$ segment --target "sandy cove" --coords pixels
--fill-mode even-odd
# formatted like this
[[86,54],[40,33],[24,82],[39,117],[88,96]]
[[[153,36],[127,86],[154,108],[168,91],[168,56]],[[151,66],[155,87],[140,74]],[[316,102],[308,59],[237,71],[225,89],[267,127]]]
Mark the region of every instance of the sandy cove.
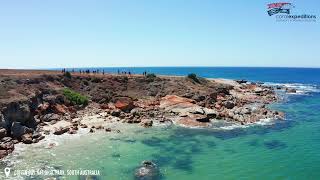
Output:
[[[39,142],[48,134],[59,135],[66,133],[76,134],[79,129],[85,129],[92,134],[96,131],[119,132],[116,124],[123,123],[135,123],[147,128],[156,124],[175,125],[191,128],[195,127],[206,128],[212,126],[211,120],[223,120],[245,125],[257,122],[262,119],[284,119],[284,113],[268,109],[266,105],[279,100],[275,91],[274,87],[267,86],[242,80],[206,79],[197,76],[179,77],[174,76],[136,75],[124,75],[81,73],[73,73],[69,74],[53,71],[11,70],[0,70],[0,140],[0,158],[4,157],[14,150],[14,144],[19,143],[31,144]],[[69,98],[64,92],[66,88],[89,99],[88,103],[82,104]],[[293,92],[293,89],[285,89],[289,92]]]

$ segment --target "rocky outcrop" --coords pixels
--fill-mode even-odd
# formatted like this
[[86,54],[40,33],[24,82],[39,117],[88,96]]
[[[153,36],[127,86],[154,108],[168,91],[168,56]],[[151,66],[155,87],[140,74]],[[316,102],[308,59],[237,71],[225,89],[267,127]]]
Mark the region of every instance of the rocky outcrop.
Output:
[[168,95],[161,99],[160,104],[160,108],[162,108],[166,111],[172,112],[176,114],[176,115],[181,118],[176,118],[176,123],[184,126],[191,127],[206,127],[210,126],[210,119],[211,119],[217,116],[217,112],[215,110],[203,107],[200,106],[196,104],[194,100],[187,98],[180,97],[175,95]]
[[31,128],[27,127],[21,124],[23,123],[19,122],[13,122],[11,128],[11,135],[16,138],[20,138],[23,135],[27,133],[32,133],[34,130]]
[[118,97],[115,103],[115,107],[125,112],[129,112],[135,107],[132,99],[128,97],[120,97],[119,99]]
[[10,124],[10,122],[15,122],[13,121],[24,123],[32,118],[32,113],[31,115],[29,104],[26,102],[10,102],[2,111],[2,113],[4,117],[4,120]]
[[[211,119],[221,119],[244,124],[252,123],[265,118],[284,118],[284,113],[270,110],[263,105],[277,101],[277,97],[272,88],[255,83],[251,83],[244,80],[235,81],[229,80],[206,80],[200,83],[195,83],[188,78],[174,77],[158,77],[150,81],[147,77],[118,75],[102,77],[72,74],[72,78],[66,78],[58,73],[54,75],[19,76],[7,78],[9,82],[0,76],[0,82],[5,84],[0,89],[0,137],[2,145],[0,149],[0,158],[12,151],[11,145],[17,142],[28,143],[35,143],[44,138],[41,133],[48,134],[52,133],[58,135],[66,133],[75,134],[79,128],[91,128],[87,130],[95,133],[99,126],[92,128],[92,124],[82,121],[85,115],[94,116],[105,119],[101,121],[117,121],[125,123],[139,123],[144,127],[150,127],[162,123],[175,124],[187,127],[211,127]],[[85,108],[80,105],[73,104],[63,95],[62,90],[67,87],[89,97],[90,107]],[[294,93],[293,89],[286,92]],[[106,113],[103,117],[100,112]]]

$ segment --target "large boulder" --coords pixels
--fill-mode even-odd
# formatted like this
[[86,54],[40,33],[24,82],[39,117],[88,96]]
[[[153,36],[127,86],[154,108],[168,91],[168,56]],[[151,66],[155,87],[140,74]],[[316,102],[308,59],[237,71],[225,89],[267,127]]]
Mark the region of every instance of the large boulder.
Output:
[[195,105],[195,101],[191,99],[177,96],[175,95],[167,95],[161,99],[160,104],[160,108],[168,109],[181,108],[186,108],[193,107]]
[[0,139],[1,139],[7,136],[7,132],[5,128],[0,128]]
[[54,95],[49,94],[45,94],[44,96],[43,94],[43,101],[48,103],[51,104],[55,104],[56,96]]
[[61,135],[69,131],[69,127],[60,127],[56,129],[55,130],[53,133],[55,135]]
[[4,141],[0,143],[0,150],[2,150],[13,151],[14,149],[14,144],[11,140],[9,141]]
[[210,122],[210,120],[208,116],[200,114],[190,114],[189,117],[199,122]]
[[115,107],[125,112],[129,112],[135,107],[132,99],[128,97],[120,97],[119,99],[118,97],[115,103]]
[[32,133],[33,131],[34,130],[23,125],[22,126],[20,122],[13,122],[11,128],[11,135],[14,137],[19,138],[24,134],[28,133]]
[[217,116],[218,112],[216,110],[207,108],[203,108],[204,114],[207,115],[208,118],[215,118]]
[[226,101],[225,103],[224,101],[224,106],[228,109],[232,109],[235,105],[235,103],[231,101]]
[[51,113],[44,115],[42,118],[42,120],[46,122],[50,122],[54,120],[57,121],[61,118],[60,117],[58,114]]
[[5,122],[3,114],[0,112],[0,127],[4,127],[5,129],[6,125],[6,122]]
[[211,125],[207,120],[206,118],[204,119],[198,117],[198,120],[197,117],[192,117],[188,116],[186,117],[180,117],[175,121],[176,123],[177,124],[184,127],[199,127],[203,128],[210,127]]
[[135,180],[158,180],[162,177],[161,176],[159,169],[156,164],[150,161],[143,161],[140,167],[136,170],[135,175]]
[[30,133],[28,133],[21,136],[21,141],[26,144],[31,144],[33,142],[32,139],[32,134]]
[[0,150],[0,159],[1,159],[8,155],[8,152],[5,150]]
[[5,121],[10,122],[11,122],[15,121],[24,123],[32,118],[29,105],[28,104],[28,103],[17,102],[13,102],[9,104],[8,105],[8,106],[3,109],[3,114]]
[[54,113],[59,114],[63,114],[67,113],[68,109],[65,105],[57,104],[56,104],[52,106],[52,109]]

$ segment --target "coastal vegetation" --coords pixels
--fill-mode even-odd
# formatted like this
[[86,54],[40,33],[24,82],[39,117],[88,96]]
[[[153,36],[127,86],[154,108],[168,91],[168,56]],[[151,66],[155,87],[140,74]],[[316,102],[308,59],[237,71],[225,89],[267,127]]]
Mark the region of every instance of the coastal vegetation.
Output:
[[63,73],[64,77],[66,77],[70,79],[72,78],[71,73],[67,71],[65,73],[64,71],[64,75]]
[[196,83],[201,84],[201,83],[205,83],[207,81],[203,78],[198,76],[194,73],[191,73],[187,75],[187,78],[191,80]]
[[150,82],[154,81],[157,76],[153,73],[148,73],[147,75],[146,73],[146,78],[148,82]]
[[77,105],[84,105],[84,106],[88,105],[89,100],[88,99],[86,96],[81,95],[81,94],[74,91],[68,88],[64,88],[66,89],[63,89],[63,95],[70,101],[74,104]]

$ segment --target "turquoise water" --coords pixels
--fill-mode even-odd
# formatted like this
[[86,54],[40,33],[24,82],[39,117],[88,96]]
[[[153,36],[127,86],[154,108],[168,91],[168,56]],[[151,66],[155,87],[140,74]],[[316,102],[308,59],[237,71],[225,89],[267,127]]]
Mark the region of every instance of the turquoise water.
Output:
[[[310,78],[307,83],[301,81],[293,85],[306,93],[298,95],[287,95],[282,103],[272,105],[272,108],[286,112],[286,120],[267,125],[257,125],[245,128],[237,128],[229,130],[215,129],[188,129],[174,126],[145,128],[133,125],[122,125],[120,134],[100,132],[93,134],[57,139],[59,145],[51,149],[45,149],[46,143],[28,146],[20,149],[3,163],[3,166],[9,166],[13,169],[51,168],[58,169],[98,169],[102,174],[95,179],[111,179],[130,180],[134,179],[134,171],[143,160],[153,160],[160,169],[161,175],[159,179],[170,180],[184,179],[182,180],[243,179],[260,179],[273,180],[286,179],[290,180],[301,179],[319,179],[320,175],[320,97],[318,84],[309,84],[317,80]],[[83,177],[75,176],[55,176],[59,179],[83,179]],[[24,179],[43,179],[43,176],[34,176]]]

